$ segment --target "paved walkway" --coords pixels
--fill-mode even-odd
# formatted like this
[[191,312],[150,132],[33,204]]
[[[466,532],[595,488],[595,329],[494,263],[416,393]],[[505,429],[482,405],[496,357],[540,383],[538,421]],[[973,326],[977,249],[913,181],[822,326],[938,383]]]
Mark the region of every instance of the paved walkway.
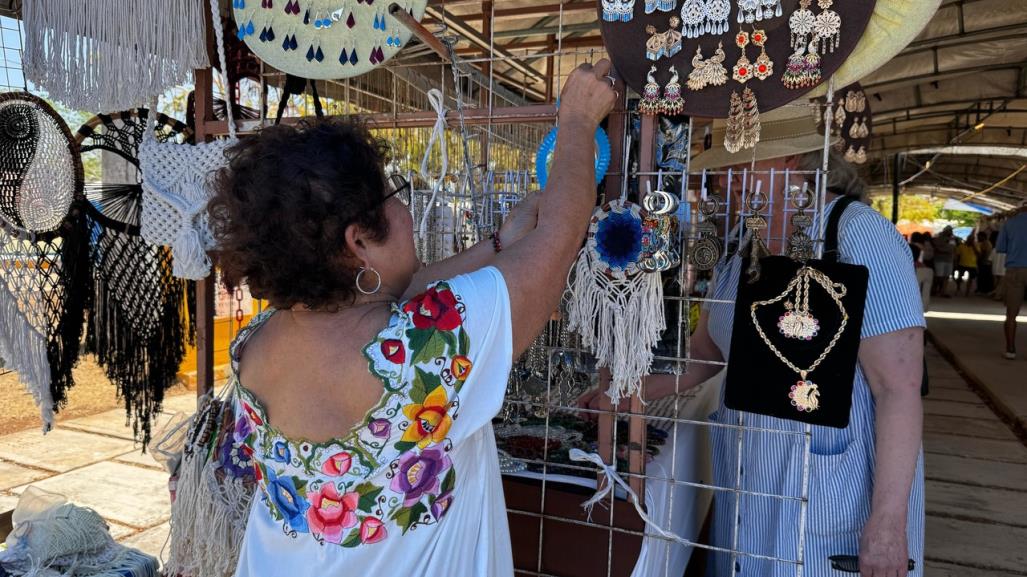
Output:
[[[16,507],[18,497],[28,485],[65,495],[71,502],[93,508],[107,520],[113,537],[125,544],[159,557],[168,535],[170,510],[166,471],[148,454],[143,454],[133,441],[131,427],[126,426],[124,409],[116,409],[95,415],[59,423],[55,429],[43,437],[36,428],[0,437],[0,513]],[[177,411],[192,413],[195,409],[195,393],[173,396],[165,400],[163,420]]]
[[1020,429],[1021,434],[1027,432],[1027,316],[1019,316],[1017,346],[1020,356],[1016,361],[1004,360],[1001,355],[1004,350],[1003,326],[1004,306],[997,302],[981,298],[961,298],[957,299],[935,299],[932,303],[932,312],[928,313],[929,329],[939,348],[992,404],[998,412]]

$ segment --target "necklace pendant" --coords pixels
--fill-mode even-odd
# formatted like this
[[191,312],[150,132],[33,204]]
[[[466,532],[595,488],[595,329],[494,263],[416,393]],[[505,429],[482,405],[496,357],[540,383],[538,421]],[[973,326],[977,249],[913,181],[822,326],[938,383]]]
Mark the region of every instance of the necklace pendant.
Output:
[[809,341],[818,335],[820,326],[819,321],[808,312],[799,312],[789,309],[785,314],[779,317],[778,327],[781,334],[788,338]]
[[791,387],[789,394],[791,401],[791,405],[801,412],[813,412],[819,408],[819,393],[818,386],[810,380],[805,379],[799,381]]

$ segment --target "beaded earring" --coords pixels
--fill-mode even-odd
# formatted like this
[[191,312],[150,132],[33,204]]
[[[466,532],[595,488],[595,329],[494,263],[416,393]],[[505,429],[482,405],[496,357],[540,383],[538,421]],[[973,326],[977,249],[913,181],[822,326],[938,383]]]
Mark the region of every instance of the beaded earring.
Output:
[[657,71],[656,65],[652,65],[647,75],[647,82],[642,92],[642,97],[638,105],[638,112],[644,115],[658,115],[661,109],[660,88],[654,76]]
[[684,110],[685,101],[682,97],[682,88],[679,82],[679,75],[674,65],[671,65],[669,71],[671,75],[670,80],[664,89],[664,96],[660,104],[660,109],[663,114],[671,116],[680,115]]

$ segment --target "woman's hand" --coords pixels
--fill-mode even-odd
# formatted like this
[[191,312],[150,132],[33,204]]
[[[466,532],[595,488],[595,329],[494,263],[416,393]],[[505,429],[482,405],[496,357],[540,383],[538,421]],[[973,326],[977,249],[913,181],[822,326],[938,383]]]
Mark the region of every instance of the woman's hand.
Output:
[[890,519],[885,519],[879,516],[872,515],[865,525],[861,537],[859,562],[861,577],[905,577],[908,573],[908,548],[905,521],[905,517]]
[[568,78],[561,93],[559,116],[561,124],[580,122],[593,129],[608,115],[615,105],[619,95],[614,89],[611,74],[612,64],[608,59],[602,59],[593,66],[584,64],[575,69]]
[[500,240],[504,247],[510,247],[537,227],[540,193],[534,193],[527,196],[515,206],[505,220],[499,232]]

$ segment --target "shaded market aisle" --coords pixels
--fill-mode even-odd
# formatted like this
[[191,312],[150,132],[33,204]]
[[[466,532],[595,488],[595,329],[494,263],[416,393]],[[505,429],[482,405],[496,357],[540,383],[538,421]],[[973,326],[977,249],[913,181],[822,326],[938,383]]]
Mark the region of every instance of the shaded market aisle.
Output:
[[[925,402],[924,438],[927,506],[926,541],[927,577],[1006,577],[1027,575],[1027,455],[1027,448],[934,346],[927,350],[931,391]],[[1027,362],[1019,361],[1019,380],[1023,386]],[[1006,367],[1006,377],[1016,381],[1015,366]],[[1002,363],[996,354],[991,362]]]
[[[927,482],[927,577],[1002,577],[1027,576],[1027,554],[1022,551],[1027,538],[1027,449],[934,347],[927,348],[932,391],[925,403],[925,451]],[[155,461],[135,448],[121,408],[102,413],[61,423],[49,436],[40,436],[37,427],[0,437],[0,512],[12,509],[28,483],[66,495],[74,502],[96,509],[109,522],[113,535],[122,542],[159,557],[168,532],[169,506],[165,473]],[[195,401],[191,393],[168,398],[165,411],[191,411]],[[1027,362],[1005,366],[1008,378],[1015,380],[1014,370],[1027,375]]]

